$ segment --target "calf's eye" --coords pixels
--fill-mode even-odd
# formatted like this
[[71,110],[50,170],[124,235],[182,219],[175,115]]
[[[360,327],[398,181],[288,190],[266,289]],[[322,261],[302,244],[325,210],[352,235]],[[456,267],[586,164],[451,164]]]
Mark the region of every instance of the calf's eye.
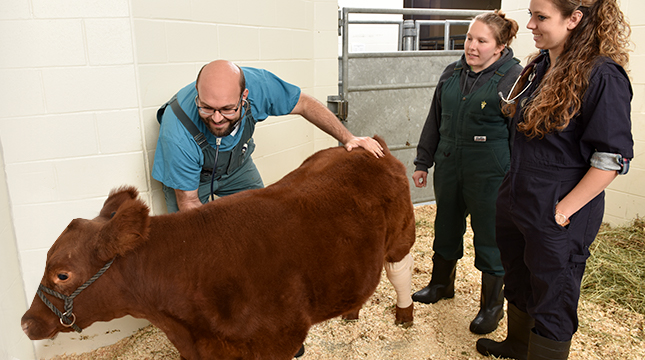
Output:
[[68,275],[63,273],[59,274],[57,276],[59,280],[64,281],[68,279]]

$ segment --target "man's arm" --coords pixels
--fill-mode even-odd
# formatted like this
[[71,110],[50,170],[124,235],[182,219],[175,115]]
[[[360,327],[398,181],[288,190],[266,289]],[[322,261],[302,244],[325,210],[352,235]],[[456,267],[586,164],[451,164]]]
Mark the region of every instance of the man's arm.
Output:
[[202,204],[199,198],[197,189],[192,191],[186,191],[174,189],[179,210],[180,211],[184,211],[201,206]]
[[290,114],[297,114],[302,116],[316,126],[342,143],[349,152],[354,148],[361,147],[369,151],[377,157],[384,156],[383,149],[379,143],[370,137],[356,137],[346,128],[343,125],[334,114],[315,98],[301,92],[298,102]]

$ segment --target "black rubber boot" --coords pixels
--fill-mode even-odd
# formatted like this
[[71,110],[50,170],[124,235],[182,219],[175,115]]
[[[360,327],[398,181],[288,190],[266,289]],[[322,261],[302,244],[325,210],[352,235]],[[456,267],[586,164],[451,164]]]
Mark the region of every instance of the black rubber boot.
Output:
[[535,322],[527,313],[523,312],[509,302],[507,313],[508,331],[506,339],[501,342],[497,342],[493,340],[483,338],[478,340],[476,346],[478,352],[486,356],[492,355],[497,357],[523,360],[527,359],[530,332],[534,326]]
[[294,358],[298,358],[302,356],[303,356],[303,355],[305,351],[304,343],[299,350],[295,355]]
[[436,253],[433,257],[433,270],[430,283],[424,288],[414,293],[412,296],[413,301],[429,304],[435,303],[441,299],[454,297],[454,286],[457,260],[446,260]]
[[503,309],[504,300],[503,293],[503,277],[482,273],[481,286],[481,291],[480,310],[470,325],[470,331],[476,334],[486,334],[495,330],[498,326],[499,322],[503,317],[504,312]]
[[570,340],[565,342],[551,340],[531,332],[530,335],[528,349],[528,360],[565,360],[568,358],[571,342]]

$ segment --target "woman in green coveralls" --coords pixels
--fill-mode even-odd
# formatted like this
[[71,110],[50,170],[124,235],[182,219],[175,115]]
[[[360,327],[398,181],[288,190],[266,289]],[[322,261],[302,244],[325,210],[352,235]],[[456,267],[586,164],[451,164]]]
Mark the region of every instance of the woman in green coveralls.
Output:
[[509,46],[518,31],[518,24],[500,11],[478,15],[470,24],[461,59],[449,65],[440,77],[420,139],[415,160],[416,170],[412,177],[417,188],[427,186],[428,169],[434,165],[434,186],[437,207],[432,277],[428,286],[413,295],[413,301],[430,304],[453,296],[457,260],[463,256],[463,238],[466,228],[466,218],[470,214],[474,233],[475,265],[482,273],[481,308],[469,327],[472,332],[482,334],[494,331],[503,315],[503,278],[504,272],[495,238],[495,206],[498,189],[510,164],[509,133],[508,119],[502,115],[499,93],[508,93],[522,69]]

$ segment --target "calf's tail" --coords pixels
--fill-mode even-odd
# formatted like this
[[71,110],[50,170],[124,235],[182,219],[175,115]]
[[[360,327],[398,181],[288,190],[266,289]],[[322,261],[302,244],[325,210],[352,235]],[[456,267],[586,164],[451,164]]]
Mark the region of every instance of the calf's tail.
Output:
[[378,135],[374,135],[374,137],[373,138],[382,146],[384,154],[386,155],[390,155],[391,154],[387,145],[385,141]]

